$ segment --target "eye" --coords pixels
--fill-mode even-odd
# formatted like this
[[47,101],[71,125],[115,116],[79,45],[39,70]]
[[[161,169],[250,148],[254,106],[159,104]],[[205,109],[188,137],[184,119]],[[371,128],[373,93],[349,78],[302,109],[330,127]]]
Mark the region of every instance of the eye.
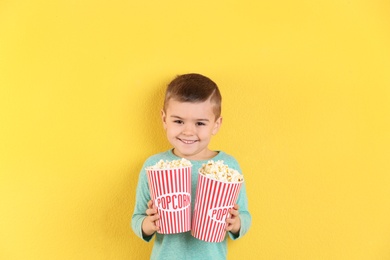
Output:
[[203,122],[197,122],[196,125],[198,126],[202,126],[207,125]]
[[183,124],[183,121],[181,120],[174,120],[173,122],[177,124]]

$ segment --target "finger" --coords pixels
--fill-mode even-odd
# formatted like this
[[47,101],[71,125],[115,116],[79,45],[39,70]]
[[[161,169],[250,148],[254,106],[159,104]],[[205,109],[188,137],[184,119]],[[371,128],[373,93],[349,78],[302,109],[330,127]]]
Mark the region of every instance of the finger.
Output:
[[155,209],[150,209],[152,208],[146,210],[146,215],[151,216],[157,213],[157,210]]
[[149,216],[149,220],[152,222],[154,222],[158,220],[160,218],[158,214],[153,214],[155,215]]
[[238,211],[239,209],[239,205],[237,204],[235,204],[233,208]]
[[238,216],[239,214],[238,210],[232,209],[230,209],[229,213],[231,214],[231,218],[234,218]]
[[227,231],[228,231],[232,230],[233,226],[234,225],[228,224],[225,229]]
[[236,221],[236,220],[231,218],[227,218],[226,221],[227,224],[229,225],[233,225]]
[[152,222],[153,226],[153,229],[156,231],[158,231],[160,228],[158,224],[157,220],[159,220],[159,216],[157,213],[156,215],[149,217]]
[[159,229],[159,228],[153,221],[150,225],[150,229],[154,231],[158,231]]
[[153,201],[151,200],[149,200],[147,204],[148,208],[151,209],[153,208]]
[[155,225],[154,229],[155,231],[159,231],[160,229],[161,228],[157,225]]

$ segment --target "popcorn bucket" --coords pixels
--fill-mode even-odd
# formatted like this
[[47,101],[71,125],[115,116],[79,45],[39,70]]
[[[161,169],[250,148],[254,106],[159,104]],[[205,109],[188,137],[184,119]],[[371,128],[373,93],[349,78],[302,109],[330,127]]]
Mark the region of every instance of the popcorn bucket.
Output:
[[163,169],[146,169],[151,197],[154,204],[157,208],[160,218],[157,222],[157,224],[160,228],[158,233],[165,234],[181,233],[191,230],[191,167],[186,166],[186,167]]
[[191,232],[194,237],[207,242],[221,242],[224,240],[226,233],[225,229],[227,225],[226,218],[230,217],[229,209],[233,208],[237,200],[242,183],[243,182],[225,182],[209,178],[199,173],[199,176],[196,193],[196,199],[192,222],[192,230]]

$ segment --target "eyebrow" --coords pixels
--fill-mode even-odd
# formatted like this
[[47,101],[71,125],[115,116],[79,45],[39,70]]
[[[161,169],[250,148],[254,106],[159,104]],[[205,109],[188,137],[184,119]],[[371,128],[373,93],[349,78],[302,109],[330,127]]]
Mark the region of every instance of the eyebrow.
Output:
[[[172,118],[176,118],[181,120],[184,119],[179,116],[173,115],[169,116]],[[197,119],[194,121],[204,121],[209,122],[209,119]]]

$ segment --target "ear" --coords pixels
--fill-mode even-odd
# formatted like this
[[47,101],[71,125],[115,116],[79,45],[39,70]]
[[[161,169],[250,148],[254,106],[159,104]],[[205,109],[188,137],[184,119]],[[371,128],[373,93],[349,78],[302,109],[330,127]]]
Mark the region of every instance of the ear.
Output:
[[161,116],[164,130],[166,130],[167,126],[166,125],[166,114],[164,110],[162,108],[161,112]]
[[214,129],[213,127],[212,133],[213,135],[217,134],[221,126],[222,122],[222,117],[219,117],[215,122]]

